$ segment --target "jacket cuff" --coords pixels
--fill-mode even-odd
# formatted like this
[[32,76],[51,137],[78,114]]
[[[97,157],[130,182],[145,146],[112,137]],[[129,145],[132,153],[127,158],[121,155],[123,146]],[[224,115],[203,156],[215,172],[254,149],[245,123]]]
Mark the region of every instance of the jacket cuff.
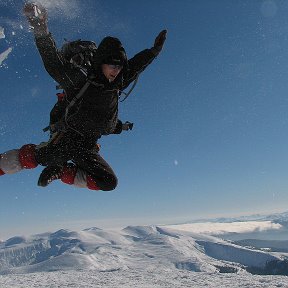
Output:
[[122,131],[122,126],[123,124],[121,120],[118,120],[115,130],[114,129],[113,134],[120,134]]
[[156,47],[153,47],[150,49],[154,56],[157,57],[161,50]]
[[48,27],[43,25],[38,25],[34,26],[31,26],[33,30],[34,36],[37,38],[48,36],[50,34],[48,30]]

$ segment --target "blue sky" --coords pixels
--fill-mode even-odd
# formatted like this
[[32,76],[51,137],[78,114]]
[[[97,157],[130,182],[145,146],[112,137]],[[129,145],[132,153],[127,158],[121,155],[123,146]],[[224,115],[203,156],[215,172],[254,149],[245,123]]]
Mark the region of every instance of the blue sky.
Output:
[[[133,93],[120,107],[120,119],[134,122],[134,131],[101,138],[101,153],[114,169],[119,179],[119,187],[113,192],[98,192],[75,188],[56,182],[43,189],[36,186],[41,167],[35,169],[1,177],[0,226],[0,239],[8,236],[42,232],[62,228],[108,227],[117,225],[174,223],[196,218],[282,211],[287,210],[288,194],[288,132],[288,1],[256,0],[198,0],[116,1],[69,0],[63,1],[45,1],[49,15],[49,27],[59,47],[63,44],[63,38],[93,40],[98,43],[108,34],[121,39],[129,57],[146,48],[152,47],[155,37],[164,28],[168,30],[167,40],[163,51],[141,76]],[[0,26],[4,28],[6,39],[0,39],[0,53],[12,46],[12,51],[0,68],[1,88],[0,123],[0,152],[20,147],[27,143],[39,143],[48,137],[42,130],[48,123],[50,110],[55,102],[55,84],[44,69],[25,18],[21,15],[22,1],[4,1],[0,3]]]

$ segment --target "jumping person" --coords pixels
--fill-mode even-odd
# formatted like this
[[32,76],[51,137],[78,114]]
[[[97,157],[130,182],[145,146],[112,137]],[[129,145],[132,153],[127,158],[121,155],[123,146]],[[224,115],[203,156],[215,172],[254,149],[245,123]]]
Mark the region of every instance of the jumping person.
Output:
[[64,90],[64,95],[60,103],[56,104],[50,115],[50,130],[52,134],[50,140],[37,145],[29,144],[2,154],[0,160],[0,175],[15,173],[25,168],[30,169],[39,165],[46,166],[39,177],[38,185],[45,187],[54,180],[58,179],[67,184],[73,184],[79,187],[85,187],[89,189],[108,191],[116,188],[118,180],[112,169],[104,159],[100,156],[97,142],[102,135],[117,134],[132,128],[132,123],[122,123],[118,118],[118,106],[119,96],[123,90],[129,86],[139,75],[156,57],[160,52],[166,39],[167,30],[161,31],[155,40],[153,47],[142,51],[129,60],[120,40],[114,37],[105,37],[100,43],[97,49],[92,48],[84,67],[68,60],[61,51],[57,50],[55,42],[47,27],[47,12],[43,7],[33,3],[27,3],[24,7],[24,13],[33,31],[37,48],[39,52],[46,70],[50,75]]

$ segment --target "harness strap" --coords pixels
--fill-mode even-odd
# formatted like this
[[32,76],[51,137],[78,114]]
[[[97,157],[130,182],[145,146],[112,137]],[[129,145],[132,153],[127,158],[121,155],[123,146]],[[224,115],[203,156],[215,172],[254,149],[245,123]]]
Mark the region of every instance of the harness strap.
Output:
[[68,106],[66,107],[65,112],[65,119],[67,115],[69,110],[83,95],[90,85],[91,84],[88,80],[78,93],[70,102]]
[[[74,97],[66,107],[64,117],[62,117],[56,124],[55,122],[54,128],[59,127],[57,128],[61,128],[57,130],[63,130],[63,127],[65,130],[65,126],[64,128],[63,125],[57,125],[57,123],[62,122],[60,121],[64,118],[64,123],[65,121],[66,126],[80,134],[82,136],[84,136],[80,132],[74,129],[68,125],[67,118],[69,111],[69,110],[83,95],[90,85],[91,83],[92,82],[88,80],[85,84],[80,90],[76,96],[74,96]],[[44,132],[47,132],[50,128],[51,130],[51,124],[43,129]]]
[[[70,126],[69,127],[68,120],[68,116],[69,110],[83,95],[91,84],[97,86],[102,86],[104,85],[100,84],[94,82],[90,80],[87,80],[87,81],[85,84],[80,90],[77,95],[73,97],[73,98],[68,105],[65,110],[65,112],[64,116],[61,120],[56,123],[54,128],[58,126],[58,127],[62,127],[59,129],[62,130],[66,128],[67,127],[76,132],[82,136],[83,136],[83,134]],[[128,93],[126,93],[122,91],[120,92],[125,94],[125,97],[121,100],[119,101],[121,102],[125,101],[131,93],[135,87],[139,78],[139,74],[138,74],[131,88]],[[43,129],[44,132],[47,132],[50,128],[51,130],[51,124]],[[62,122],[61,121],[64,117],[64,123],[65,123],[64,127],[61,125],[57,125],[58,122]]]
[[139,73],[133,83],[132,87],[131,88],[128,92],[129,93],[126,93],[123,91],[120,92],[126,95],[125,96],[122,100],[119,101],[121,102],[125,101],[131,93],[135,87],[139,78]]
[[68,125],[68,117],[69,109],[81,98],[88,88],[90,86],[91,82],[88,80],[85,84],[81,89],[78,94],[74,97],[66,108],[65,110],[64,121],[66,125],[66,127],[71,128],[69,129],[73,130],[82,136],[83,136],[83,134],[77,130]]

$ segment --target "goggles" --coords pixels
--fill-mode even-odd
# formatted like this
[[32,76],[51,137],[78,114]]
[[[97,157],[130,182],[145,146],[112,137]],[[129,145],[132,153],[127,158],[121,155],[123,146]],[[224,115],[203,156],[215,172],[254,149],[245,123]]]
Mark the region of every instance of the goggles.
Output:
[[122,65],[114,64],[108,64],[107,62],[107,64],[110,69],[116,70],[120,70],[124,67]]

